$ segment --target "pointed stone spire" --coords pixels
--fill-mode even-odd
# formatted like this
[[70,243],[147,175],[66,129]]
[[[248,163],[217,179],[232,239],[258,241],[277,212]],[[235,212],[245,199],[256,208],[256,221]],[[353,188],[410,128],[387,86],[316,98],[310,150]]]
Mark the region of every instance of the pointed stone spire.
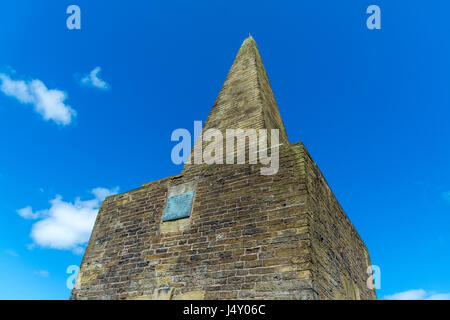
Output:
[[[236,57],[219,94],[202,129],[202,134],[209,129],[216,129],[221,131],[224,138],[227,129],[241,129],[245,130],[252,129],[258,130],[263,129],[267,129],[267,135],[270,144],[271,129],[279,129],[279,144],[289,144],[289,140],[272,91],[267,75],[256,44],[251,34],[243,43]],[[203,143],[202,139],[197,139],[191,153],[191,157],[199,159],[205,147]],[[191,166],[189,160],[182,170],[184,171]],[[195,160],[191,158],[193,164]]]
[[280,129],[280,143],[289,144],[288,137],[273,94],[267,75],[256,44],[252,36],[249,36],[243,43],[237,55],[220,92],[203,127],[204,132],[210,128],[215,128],[220,130],[231,129]]

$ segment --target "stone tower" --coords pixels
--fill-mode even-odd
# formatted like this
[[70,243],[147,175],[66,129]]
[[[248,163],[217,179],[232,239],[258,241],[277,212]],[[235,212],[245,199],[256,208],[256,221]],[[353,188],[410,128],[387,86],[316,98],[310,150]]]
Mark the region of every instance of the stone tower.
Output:
[[[261,175],[262,164],[186,164],[180,174],[144,184],[140,188],[107,198],[102,204],[70,299],[376,299],[375,291],[367,288],[367,268],[370,264],[368,250],[336,199],[317,166],[301,142],[290,144],[266,73],[255,42],[250,36],[242,45],[202,130],[214,128],[223,132],[230,128],[279,130],[279,169],[275,175]],[[269,149],[274,152],[273,144]]]

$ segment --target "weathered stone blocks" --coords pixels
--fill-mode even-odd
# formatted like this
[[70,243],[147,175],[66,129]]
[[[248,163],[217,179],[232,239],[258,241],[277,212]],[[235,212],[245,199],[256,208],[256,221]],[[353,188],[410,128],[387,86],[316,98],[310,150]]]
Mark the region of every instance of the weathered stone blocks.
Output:
[[[261,164],[245,164],[233,165],[211,164],[185,165],[181,174],[148,183],[137,189],[107,198],[102,204],[83,261],[71,299],[345,299],[376,299],[375,291],[366,288],[367,268],[370,264],[367,248],[335,198],[324,178],[301,142],[290,145],[265,71],[255,43],[250,37],[242,46],[204,127],[224,130],[228,128],[280,129],[279,171],[274,175],[260,175]],[[169,195],[186,191],[195,191],[190,214],[187,218],[162,222]]]

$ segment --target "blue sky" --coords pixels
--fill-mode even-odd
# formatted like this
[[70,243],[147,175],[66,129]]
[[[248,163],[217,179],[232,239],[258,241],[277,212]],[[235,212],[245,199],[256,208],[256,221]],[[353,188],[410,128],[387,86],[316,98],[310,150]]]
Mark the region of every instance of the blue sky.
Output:
[[[41,1],[9,0],[0,2],[0,263],[0,299],[67,299],[71,292],[66,287],[68,265],[80,265],[87,226],[66,221],[81,216],[88,225],[105,195],[137,188],[143,183],[178,173],[182,169],[171,162],[171,132],[179,127],[193,130],[193,120],[205,120],[242,42],[251,33],[258,45],[291,142],[303,141],[369,249],[373,263],[381,268],[381,288],[377,292],[379,298],[389,297],[426,298],[436,294],[449,298],[450,232],[450,50],[448,14],[450,5],[447,1],[274,1],[83,1]],[[381,30],[367,30],[365,9],[372,4],[380,5],[382,15]],[[72,3],[81,7],[81,30],[67,30],[66,9]],[[54,223],[66,231],[63,236],[51,233]]]

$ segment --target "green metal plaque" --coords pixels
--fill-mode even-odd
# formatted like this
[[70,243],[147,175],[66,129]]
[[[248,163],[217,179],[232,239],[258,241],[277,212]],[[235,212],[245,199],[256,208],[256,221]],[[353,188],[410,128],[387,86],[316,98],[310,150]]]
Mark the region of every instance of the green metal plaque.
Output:
[[189,217],[190,215],[192,204],[194,193],[194,191],[189,191],[191,192],[182,193],[174,195],[169,197],[164,211],[163,217],[163,221],[169,221]]

